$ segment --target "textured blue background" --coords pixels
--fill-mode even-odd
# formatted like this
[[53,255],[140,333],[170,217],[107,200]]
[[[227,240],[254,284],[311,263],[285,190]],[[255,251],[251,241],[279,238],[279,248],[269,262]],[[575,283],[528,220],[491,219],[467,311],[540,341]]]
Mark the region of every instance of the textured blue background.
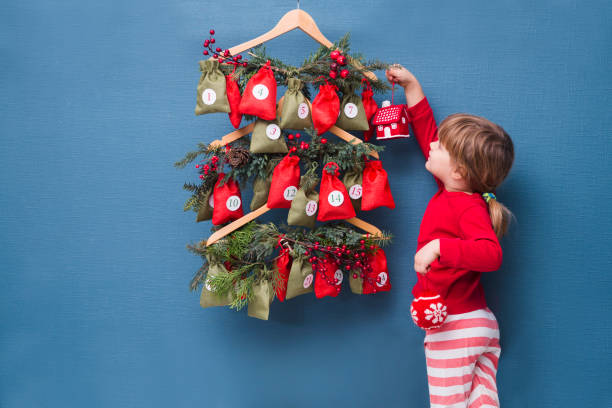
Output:
[[[270,29],[295,3],[234,1],[212,2],[142,0],[80,1],[12,0],[0,4],[0,124],[2,144],[0,151],[0,407],[236,407],[427,406],[428,400],[421,333],[406,316],[415,279],[412,263],[420,219],[434,187],[414,140],[388,142],[389,149],[383,156],[398,206],[362,215],[397,237],[388,251],[394,291],[362,298],[345,292],[338,298],[318,300],[307,296],[272,306],[271,321],[259,321],[225,308],[202,309],[186,285],[201,262],[185,250],[185,244],[207,237],[208,225],[195,225],[192,213],[184,214],[182,182],[196,179],[193,169],[178,171],[171,164],[201,141],[208,143],[231,130],[226,115],[193,116],[202,38],[212,26],[222,47],[236,45]],[[439,120],[458,110],[479,114],[502,124],[514,139],[517,154],[514,169],[497,194],[515,213],[518,221],[504,241],[503,269],[484,278],[488,299],[501,324],[503,349],[498,380],[503,407],[611,407],[611,264],[609,246],[612,226],[610,149],[612,121],[612,3],[605,1],[465,1],[421,2],[356,0],[348,5],[318,1],[301,2],[331,41],[351,30],[353,50],[389,62],[401,62],[418,75]],[[300,31],[269,42],[269,52],[298,65],[317,45]]]

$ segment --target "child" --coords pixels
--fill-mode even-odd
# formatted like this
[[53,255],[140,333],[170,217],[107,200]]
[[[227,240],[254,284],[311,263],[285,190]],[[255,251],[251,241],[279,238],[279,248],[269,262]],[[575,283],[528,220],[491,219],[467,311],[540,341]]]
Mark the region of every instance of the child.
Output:
[[487,306],[480,278],[482,272],[495,271],[501,266],[502,252],[498,239],[506,232],[511,213],[496,198],[493,192],[506,177],[513,163],[514,153],[512,140],[501,127],[481,117],[464,114],[451,115],[442,122],[438,131],[432,111],[418,81],[411,72],[396,64],[386,71],[387,80],[403,87],[414,133],[427,160],[425,167],[434,176],[439,188],[429,203],[421,223],[414,265],[418,279],[412,293],[417,297],[425,286],[441,295],[446,301],[448,315],[442,327],[427,330],[424,342],[431,407],[499,407],[496,383],[496,373],[500,354],[499,329],[494,315]]

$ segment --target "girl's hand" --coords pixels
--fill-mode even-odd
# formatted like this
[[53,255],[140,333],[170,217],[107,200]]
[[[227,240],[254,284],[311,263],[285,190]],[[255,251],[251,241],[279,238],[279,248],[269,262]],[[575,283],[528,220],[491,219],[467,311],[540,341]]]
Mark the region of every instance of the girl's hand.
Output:
[[431,241],[420,249],[415,255],[414,267],[415,271],[422,274],[426,274],[430,268],[431,263],[435,260],[440,256],[440,243],[439,238]]
[[389,82],[398,84],[404,88],[412,84],[418,84],[418,81],[414,75],[408,70],[402,66],[398,64],[392,64],[385,72],[386,77]]
[[406,99],[406,103],[409,108],[415,105],[425,97],[420,84],[414,75],[410,71],[398,64],[393,64],[386,70],[385,74],[388,81],[392,83],[396,83],[404,88]]

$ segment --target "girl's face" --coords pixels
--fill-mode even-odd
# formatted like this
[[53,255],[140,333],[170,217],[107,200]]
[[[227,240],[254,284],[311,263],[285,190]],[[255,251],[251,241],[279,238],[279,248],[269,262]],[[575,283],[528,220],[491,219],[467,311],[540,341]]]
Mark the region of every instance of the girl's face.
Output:
[[430,143],[430,147],[429,156],[425,164],[426,169],[446,185],[453,180],[453,174],[456,174],[456,166],[450,156],[449,152],[440,144],[439,139]]

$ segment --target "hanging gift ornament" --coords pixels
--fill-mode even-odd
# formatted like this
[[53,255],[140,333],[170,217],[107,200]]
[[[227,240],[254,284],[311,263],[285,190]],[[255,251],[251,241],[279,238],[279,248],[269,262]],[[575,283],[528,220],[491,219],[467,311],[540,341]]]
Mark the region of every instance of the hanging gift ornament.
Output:
[[355,210],[352,205],[347,191],[345,185],[338,179],[339,171],[339,167],[337,163],[329,162],[323,168],[320,190],[319,212],[317,218],[318,221],[324,221],[348,219],[356,216]]
[[290,208],[292,201],[295,197],[298,189],[300,178],[299,156],[292,156],[287,154],[275,168],[273,172],[267,203],[268,208]]
[[312,118],[308,102],[306,98],[301,91],[302,87],[302,82],[297,78],[288,78],[288,87],[283,99],[280,125],[282,129],[290,129],[301,130],[312,127]]
[[367,78],[362,78],[362,84],[366,83],[365,84],[361,96],[367,120],[369,125],[369,129],[364,132],[364,141],[369,142],[373,134],[375,126],[371,124],[373,118],[378,109],[378,105],[373,98],[373,91]]
[[287,145],[277,120],[267,121],[268,120],[257,119],[253,129],[249,150],[252,153],[287,153],[288,151]]
[[242,114],[239,109],[241,98],[240,90],[237,82],[233,77],[236,67],[235,65],[233,73],[226,76],[226,84],[227,96],[229,103],[230,108],[229,117],[233,127],[239,129],[242,118]]
[[268,280],[260,276],[260,279],[253,284],[252,289],[253,296],[251,301],[248,304],[248,316],[268,321],[270,305],[274,298],[274,289],[272,283]]
[[355,210],[361,210],[361,201],[363,189],[362,186],[363,173],[360,168],[357,166],[346,172],[343,178],[343,183],[347,190],[352,203]]
[[343,96],[339,114],[335,125],[346,131],[367,131],[370,127],[361,98],[355,93],[355,89],[350,87],[343,90]]
[[278,246],[282,248],[279,256],[276,260],[274,266],[276,279],[275,283],[276,293],[276,297],[282,302],[284,302],[287,291],[287,285],[292,264],[292,259],[289,246],[286,242],[283,241],[283,235],[280,235]]
[[316,261],[316,271],[314,291],[316,298],[320,298],[328,296],[335,297],[340,293],[344,275],[342,271],[335,261],[328,257]]
[[392,85],[392,98],[391,102],[387,100],[382,102],[382,107],[378,109],[372,120],[372,125],[375,126],[377,139],[379,140],[399,138],[406,138],[410,137],[409,132],[409,118],[405,104],[399,105],[393,105],[393,94],[395,84]]
[[367,261],[368,266],[363,281],[363,294],[370,294],[387,291],[391,291],[391,286],[388,271],[386,254],[382,248],[377,247],[374,253],[367,256]]
[[366,162],[363,174],[363,191],[361,207],[362,211],[368,211],[378,207],[383,206],[393,209],[395,208],[395,204],[391,192],[389,184],[387,172],[382,167],[382,162],[379,160],[366,161]]
[[212,221],[213,225],[220,225],[239,218],[243,216],[243,211],[242,206],[241,195],[238,183],[232,178],[228,179],[227,181],[223,182],[225,175],[224,173],[219,173],[218,178],[213,191],[213,203],[214,201]]
[[292,253],[293,260],[287,285],[286,299],[290,299],[303,294],[309,293],[313,291],[313,284],[314,278],[312,266],[303,256],[293,256]]
[[207,220],[211,220],[213,215],[214,200],[213,199],[213,191],[212,189],[206,193],[203,200],[200,204],[196,219],[196,222],[206,221]]
[[340,102],[336,92],[337,86],[329,84],[325,79],[325,83],[320,86],[319,91],[312,104],[312,117],[313,123],[318,135],[323,134],[333,126],[337,120],[340,109]]
[[315,227],[316,214],[318,209],[319,195],[311,186],[314,186],[318,180],[309,180],[307,176],[303,176],[300,182],[300,186],[291,204],[287,219],[288,225],[299,226],[303,226],[311,229]]
[[240,112],[246,115],[253,115],[265,120],[271,121],[276,119],[276,101],[277,85],[270,64],[270,60],[248,81],[239,106]]
[[412,301],[410,310],[412,319],[417,326],[423,329],[431,329],[440,327],[444,322],[448,314],[446,303],[442,297],[434,291],[425,290],[420,293],[420,295]]
[[266,169],[264,176],[256,176],[253,186],[253,197],[250,204],[250,210],[254,211],[262,206],[267,203],[268,198],[271,184],[271,180],[273,167],[273,163],[269,162]]
[[196,115],[218,112],[229,113],[230,107],[226,91],[226,80],[223,74],[219,68],[219,62],[216,60],[199,61],[202,74],[197,88],[197,104],[195,110]]

